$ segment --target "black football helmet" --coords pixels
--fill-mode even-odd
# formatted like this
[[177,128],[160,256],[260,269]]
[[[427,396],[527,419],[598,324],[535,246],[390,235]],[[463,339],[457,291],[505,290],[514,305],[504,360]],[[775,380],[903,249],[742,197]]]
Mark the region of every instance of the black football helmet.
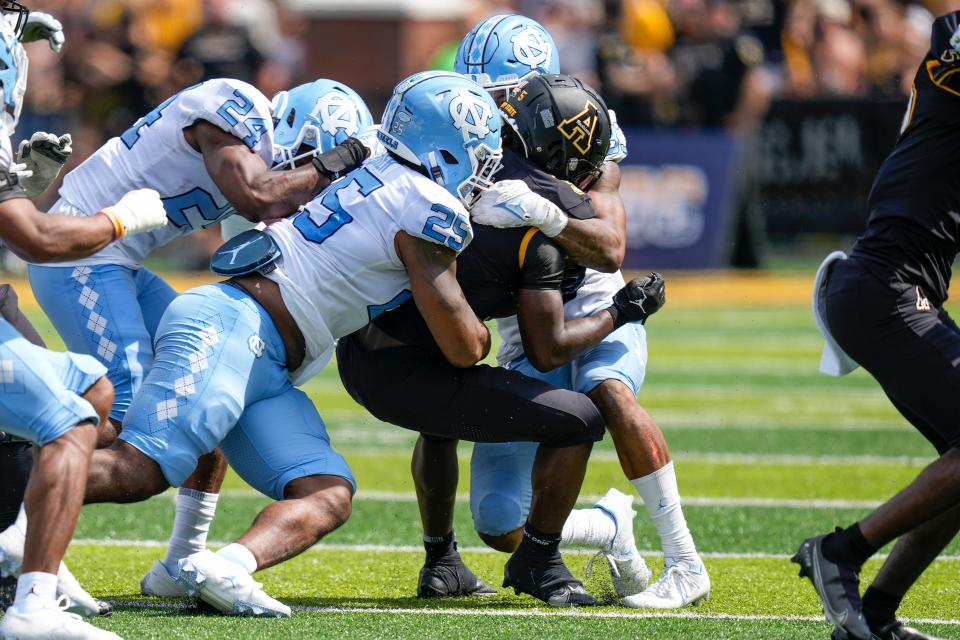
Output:
[[14,0],[0,0],[0,17],[7,17],[1,14],[16,14],[16,20],[14,28],[14,33],[18,39],[21,37],[26,24],[29,13],[28,8],[21,3]]
[[602,165],[609,149],[612,129],[607,107],[595,90],[578,79],[565,74],[540,74],[532,77],[514,89],[500,106],[501,114],[512,130],[516,139],[504,128],[506,145],[521,146],[520,151],[531,161],[559,179],[568,181],[583,190],[587,190],[599,178]]

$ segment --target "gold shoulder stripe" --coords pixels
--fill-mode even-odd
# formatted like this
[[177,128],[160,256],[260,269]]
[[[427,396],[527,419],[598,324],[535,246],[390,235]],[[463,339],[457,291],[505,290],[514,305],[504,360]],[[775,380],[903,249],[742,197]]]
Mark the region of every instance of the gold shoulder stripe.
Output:
[[943,90],[955,95],[960,96],[960,91],[951,88],[945,85],[946,80],[956,73],[960,72],[960,67],[955,68],[938,74],[934,74],[936,69],[942,65],[939,60],[929,60],[926,64],[929,77],[933,84]]
[[522,270],[524,266],[528,246],[534,235],[539,232],[539,229],[535,227],[531,227],[524,235],[519,246],[519,253],[518,257],[519,263],[519,268]]

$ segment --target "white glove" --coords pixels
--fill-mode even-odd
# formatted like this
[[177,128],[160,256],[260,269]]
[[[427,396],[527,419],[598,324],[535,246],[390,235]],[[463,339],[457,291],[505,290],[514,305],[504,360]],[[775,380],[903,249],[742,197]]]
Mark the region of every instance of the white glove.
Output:
[[[54,134],[42,132],[36,132],[27,140],[22,141],[18,151],[16,169],[21,169],[16,171],[29,198],[34,199],[47,190],[56,179],[65,163],[72,153],[72,140],[69,133],[58,137]],[[27,171],[31,175],[25,175]]]
[[627,157],[627,144],[624,133],[618,124],[616,114],[611,108],[608,112],[611,124],[611,143],[605,160],[612,162],[619,163]]
[[65,38],[62,25],[59,20],[47,13],[30,11],[21,38],[21,42],[26,43],[42,40],[47,40],[51,49],[55,52],[60,52],[65,42]]
[[519,180],[503,180],[497,182],[488,189],[483,192],[471,210],[471,219],[477,223],[502,228],[511,228],[527,226],[536,226],[548,237],[554,237],[563,231],[568,221],[567,215],[553,203],[530,190],[526,182]]
[[125,235],[151,231],[167,224],[167,215],[158,192],[152,189],[139,189],[127,193],[114,205],[105,209],[101,212],[111,219],[115,228],[115,240],[122,239]]

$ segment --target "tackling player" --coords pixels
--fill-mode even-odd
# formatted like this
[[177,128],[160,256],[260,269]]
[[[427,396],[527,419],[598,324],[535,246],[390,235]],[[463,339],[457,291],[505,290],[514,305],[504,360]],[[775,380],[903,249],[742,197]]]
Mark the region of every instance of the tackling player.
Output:
[[[158,327],[154,363],[129,410],[117,443],[94,454],[86,496],[87,502],[143,500],[183,481],[192,473],[199,457],[219,446],[241,478],[276,501],[265,509],[241,538],[217,552],[199,551],[180,561],[177,581],[223,613],[288,616],[291,609],[265,594],[250,574],[297,555],[349,518],[355,483],[344,459],[331,449],[322,420],[307,395],[295,388],[320,370],[332,355],[335,339],[358,329],[380,310],[389,309],[410,294],[429,312],[431,328],[451,360],[471,365],[488,353],[490,334],[465,303],[454,274],[455,255],[468,244],[473,234],[464,205],[476,189],[486,188],[500,160],[500,124],[492,99],[478,86],[458,74],[431,72],[414,75],[396,87],[378,136],[391,153],[371,159],[324,191],[296,216],[235,238],[219,255],[236,253],[245,263],[230,265],[237,277],[184,293],[172,302]],[[241,251],[243,245],[263,250]]]
[[[170,285],[142,264],[152,251],[175,238],[238,216],[255,222],[290,214],[328,185],[333,177],[358,165],[366,151],[351,137],[373,122],[364,102],[346,86],[329,80],[317,80],[278,95],[279,111],[253,86],[234,79],[215,79],[187,88],[161,103],[117,138],[113,138],[65,177],[55,209],[75,213],[97,209],[128,189],[147,185],[159,191],[170,222],[162,229],[118,242],[87,258],[29,266],[29,278],[37,299],[70,350],[94,355],[106,366],[117,393],[110,417],[117,430],[153,359],[153,344],[160,318],[176,294]],[[145,595],[178,595],[171,575],[180,559],[203,548],[226,466],[221,455],[216,451],[203,459],[197,473],[178,492],[176,515],[166,557],[153,566],[140,585]],[[117,433],[109,429],[98,445],[107,446]],[[285,171],[270,171],[275,164]]]
[[[604,432],[599,414],[586,397],[505,369],[483,365],[462,369],[447,361],[431,336],[424,317],[410,301],[400,309],[380,315],[365,329],[338,342],[338,361],[342,381],[352,396],[378,418],[422,433],[412,465],[423,521],[427,561],[420,574],[418,595],[430,597],[495,593],[465,567],[454,546],[453,513],[457,485],[456,446],[458,439],[487,442],[527,441],[537,459],[527,471],[534,479],[527,499],[535,499],[546,476],[543,470],[554,450],[588,425],[592,434]],[[621,323],[642,320],[660,307],[663,283],[659,276],[636,280],[618,292],[617,314],[604,312],[570,321],[563,319],[563,300],[571,298],[582,280],[583,268],[566,259],[562,250],[537,229],[498,229],[478,226],[474,242],[457,259],[457,279],[475,313],[482,319],[517,314],[522,318],[524,341],[536,351],[540,365],[549,368],[598,343]],[[554,168],[581,185],[592,180],[604,159],[610,141],[610,126],[605,107],[595,92],[570,76],[550,75],[531,80],[528,100],[536,101],[539,119],[565,121],[586,135],[581,153],[570,147]],[[549,503],[539,496],[538,508],[555,509],[553,529],[541,530],[524,523],[522,537],[511,551],[533,549],[552,561],[546,573],[532,573],[514,556],[506,566],[504,584],[556,606],[597,604],[562,563],[558,549],[562,525],[572,503]],[[516,137],[497,177],[506,176],[515,190],[532,196],[531,187],[546,196],[523,206],[563,207],[581,217],[593,216],[590,198],[524,159]],[[554,103],[539,99],[544,93],[557,98]],[[632,531],[627,544],[635,553]],[[546,137],[539,137],[533,144],[546,144]]]
[[[543,353],[529,353],[530,341],[523,338],[516,319],[497,321],[503,342],[497,357],[500,364],[535,378],[587,394],[601,412],[614,441],[625,474],[637,490],[657,528],[665,556],[665,573],[642,593],[634,592],[642,560],[632,556],[632,498],[612,490],[592,509],[574,511],[563,532],[565,544],[606,548],[615,585],[626,606],[669,608],[696,602],[709,594],[710,581],[685,522],[669,448],[656,422],[635,400],[646,369],[646,339],[642,325],[624,324],[596,345],[564,365],[559,353],[549,355],[547,373],[542,372]],[[473,209],[474,222],[499,226],[536,225],[579,263],[591,267],[575,299],[565,304],[564,315],[568,320],[590,316],[611,306],[625,282],[618,270],[625,251],[626,215],[618,193],[620,174],[616,163],[626,156],[626,143],[611,111],[613,135],[607,160],[589,192],[597,218],[580,220],[556,207],[537,206],[532,194],[513,191],[513,184],[497,183]],[[538,23],[520,16],[496,16],[482,22],[465,37],[457,56],[457,71],[476,76],[482,85],[495,94],[559,66],[554,41]],[[492,547],[509,552],[520,541],[524,514],[529,507],[529,471],[535,449],[527,443],[476,445],[471,466],[471,507],[478,533]],[[507,114],[520,133],[520,146],[529,159],[566,179],[562,155],[553,153],[555,149],[574,147],[588,138],[565,122],[546,122],[536,117],[543,107],[541,93],[531,87],[522,101],[511,96]]]
[[[868,201],[870,212],[865,233],[856,241],[849,258],[840,252],[829,255],[819,270],[814,292],[814,310],[828,346],[820,369],[841,376],[861,365],[874,376],[897,409],[935,447],[939,455],[909,486],[856,524],[805,540],[793,559],[815,586],[828,620],[835,625],[834,640],[932,640],[932,636],[902,624],[895,615],[901,601],[916,580],[960,530],[960,429],[957,399],[960,386],[960,330],[944,309],[953,265],[960,249],[960,84],[960,11],[937,18],[933,25],[930,50],[918,69],[897,144],[878,170]],[[861,599],[858,574],[864,562],[893,539],[897,543]]]
[[[6,638],[64,638],[117,639],[116,635],[93,627],[58,606],[58,593],[68,596],[68,607],[89,614],[97,612],[100,606],[80,587],[61,561],[78,518],[89,459],[95,443],[97,425],[104,422],[114,394],[104,368],[94,359],[80,354],[50,352],[26,340],[9,321],[0,320],[0,424],[11,434],[36,443],[39,448],[32,475],[25,488],[25,513],[0,538],[0,573],[20,575],[15,600],[0,623],[0,635]],[[4,2],[1,9],[18,13],[20,20],[0,19],[0,84],[4,105],[0,143],[0,201],[0,240],[17,255],[38,260],[80,257],[91,254],[124,235],[154,229],[166,223],[158,193],[145,189],[123,195],[115,206],[100,210],[94,217],[81,219],[59,215],[43,215],[33,206],[15,170],[24,172],[24,168],[13,166],[10,139],[17,122],[26,85],[26,55],[11,24],[23,26],[26,9],[17,3]],[[19,465],[3,465],[3,473],[26,471]],[[9,308],[5,314],[19,319],[18,311]],[[51,35],[51,45],[62,40]]]

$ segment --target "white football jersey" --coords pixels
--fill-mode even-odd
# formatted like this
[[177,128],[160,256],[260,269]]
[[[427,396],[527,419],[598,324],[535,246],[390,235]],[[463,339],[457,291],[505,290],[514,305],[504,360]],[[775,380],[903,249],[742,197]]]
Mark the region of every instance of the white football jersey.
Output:
[[152,188],[159,192],[167,211],[168,224],[154,231],[130,236],[110,245],[94,256],[65,264],[120,264],[136,267],[154,249],[177,237],[213,225],[233,213],[233,209],[207,172],[202,155],[186,142],[182,130],[200,120],[208,122],[239,138],[270,167],[273,161],[273,128],[270,101],[256,88],[240,80],[214,79],[185,89],[165,101],[135,123],[119,137],[109,140],[95,153],[67,175],[59,192],[64,210],[91,215],[115,203],[130,190]]
[[266,230],[277,242],[283,254],[276,269],[266,276],[279,284],[283,300],[306,339],[306,358],[299,370],[290,374],[294,384],[302,384],[326,365],[333,352],[335,340],[363,327],[379,314],[391,310],[412,297],[408,275],[395,249],[395,235],[400,232],[448,247],[458,253],[469,244],[473,235],[467,212],[460,201],[438,184],[384,154],[367,160],[364,165],[331,185],[297,215],[268,226]]
[[[620,271],[613,273],[603,273],[587,268],[583,284],[574,298],[564,305],[564,314],[566,321],[587,316],[612,305],[613,296],[626,284]],[[497,320],[497,325],[502,341],[497,354],[498,362],[502,367],[524,353],[518,322],[516,316]]]

